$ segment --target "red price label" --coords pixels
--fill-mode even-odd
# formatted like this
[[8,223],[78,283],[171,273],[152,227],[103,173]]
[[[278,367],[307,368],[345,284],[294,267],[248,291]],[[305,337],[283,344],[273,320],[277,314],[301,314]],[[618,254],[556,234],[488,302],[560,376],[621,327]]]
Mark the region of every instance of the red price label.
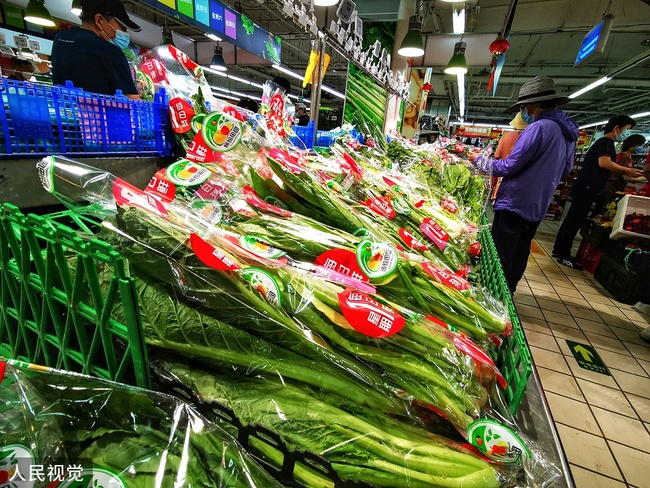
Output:
[[148,58],[142,63],[141,68],[142,72],[149,76],[154,83],[160,83],[166,81],[166,68],[164,64],[159,60],[154,58]]
[[378,215],[382,216],[390,220],[394,219],[396,215],[396,212],[393,208],[389,198],[382,197],[372,197],[367,200],[365,204],[368,208]]
[[422,262],[422,267],[424,271],[440,283],[444,285],[462,292],[470,289],[471,285],[468,281],[448,271],[438,267],[427,261]]
[[428,250],[428,246],[424,244],[409,231],[403,228],[399,228],[399,236],[407,246],[413,249],[417,250],[424,251]]
[[153,196],[119,178],[116,178],[112,190],[117,205],[122,206],[131,206],[138,207],[163,217],[168,217],[168,213],[165,208],[162,202],[157,199]]
[[248,117],[243,113],[238,110],[234,107],[230,105],[229,105],[222,109],[224,113],[233,118],[242,122],[246,122],[248,121]]
[[449,198],[446,198],[441,201],[441,207],[449,212],[453,214],[456,214],[458,210],[458,207],[454,201]]
[[195,114],[194,110],[190,104],[181,98],[175,98],[170,101],[169,106],[170,115],[173,131],[177,133],[188,133],[191,129],[191,121]]
[[198,259],[206,265],[214,269],[225,271],[229,271],[241,269],[235,262],[222,251],[216,248],[208,243],[196,234],[190,234],[190,243],[191,247]]
[[227,191],[228,187],[220,183],[213,181],[209,180],[204,183],[196,190],[195,195],[200,198],[207,201],[215,201],[220,199]]
[[377,338],[384,338],[397,333],[405,326],[405,319],[395,310],[373,299],[368,295],[359,291],[349,288],[338,295],[340,305],[343,315],[353,328],[364,335]]
[[423,221],[420,227],[421,231],[430,239],[434,242],[439,249],[443,250],[446,246],[449,239],[450,238],[448,234],[438,223],[427,217]]
[[194,73],[195,69],[199,67],[199,65],[193,61],[183,52],[174,47],[173,45],[169,44],[167,46],[172,57],[178,61],[182,65],[191,72]]
[[186,155],[186,159],[196,162],[203,163],[215,161],[217,153],[208,147],[205,143],[201,132],[198,132],[189,146]]
[[369,278],[366,276],[358,265],[356,253],[345,249],[331,249],[318,256],[314,262],[315,265],[328,269],[352,278],[358,281],[369,282]]
[[269,157],[290,171],[295,174],[299,174],[305,169],[298,159],[290,155],[287,151],[280,149],[276,148],[272,148],[269,152]]
[[244,186],[242,191],[248,204],[258,208],[264,211],[274,213],[281,216],[286,217],[290,217],[294,214],[286,210],[271,204],[265,201],[256,193],[254,189],[248,186]]
[[145,191],[153,194],[164,201],[170,202],[174,200],[176,189],[174,184],[165,178],[165,170],[160,170],[152,177]]
[[363,170],[349,154],[345,153],[343,154],[344,162],[340,164],[342,168],[347,172],[351,171],[350,170],[358,176],[363,176]]

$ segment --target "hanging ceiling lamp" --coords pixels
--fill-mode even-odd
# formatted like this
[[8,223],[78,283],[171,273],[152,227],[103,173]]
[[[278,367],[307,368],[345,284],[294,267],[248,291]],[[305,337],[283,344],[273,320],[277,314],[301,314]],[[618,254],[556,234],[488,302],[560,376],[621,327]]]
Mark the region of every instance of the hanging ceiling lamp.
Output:
[[418,15],[410,16],[409,23],[409,28],[407,33],[402,41],[398,54],[407,57],[418,57],[424,55],[424,45],[422,35],[422,25],[423,21],[422,17]]
[[170,45],[174,46],[172,31],[165,25],[162,29],[162,35],[160,43],[161,46],[166,45]]
[[210,67],[213,69],[220,71],[227,71],[227,67],[225,61],[223,57],[223,49],[220,45],[216,45]]
[[327,7],[336,5],[339,1],[340,0],[314,0],[314,5],[317,6]]
[[456,43],[454,48],[454,52],[447,66],[444,71],[447,74],[463,74],[467,73],[467,64],[465,56],[466,47],[466,43],[462,41]]
[[49,11],[44,4],[44,0],[29,0],[28,4],[25,10],[24,20],[31,23],[46,27],[55,27],[55,23]]
[[70,11],[73,15],[78,16],[82,14],[81,0],[73,0],[72,2]]

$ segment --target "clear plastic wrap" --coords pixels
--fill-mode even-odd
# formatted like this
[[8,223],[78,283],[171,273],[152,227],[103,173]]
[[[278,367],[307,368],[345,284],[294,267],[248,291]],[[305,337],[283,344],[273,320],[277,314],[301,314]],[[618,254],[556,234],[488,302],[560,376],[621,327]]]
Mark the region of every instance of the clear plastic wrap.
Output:
[[0,486],[41,488],[56,486],[67,488],[78,486],[116,488],[153,487],[211,487],[264,488],[281,486],[249,456],[228,432],[200,415],[188,405],[173,397],[81,375],[46,369],[15,362],[0,362],[0,482]]

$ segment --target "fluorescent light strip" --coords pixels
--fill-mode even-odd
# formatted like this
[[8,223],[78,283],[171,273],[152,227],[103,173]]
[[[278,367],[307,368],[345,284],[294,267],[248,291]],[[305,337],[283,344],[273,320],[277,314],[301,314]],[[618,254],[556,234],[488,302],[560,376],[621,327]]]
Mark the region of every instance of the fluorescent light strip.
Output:
[[460,10],[455,10],[452,12],[453,30],[453,34],[460,34],[464,33],[465,29],[465,10],[464,8]]
[[459,100],[459,108],[461,122],[463,120],[465,111],[465,74],[457,74],[457,80]]
[[218,98],[228,99],[233,100],[240,101],[240,97],[235,96],[221,93],[219,93],[218,96]]
[[608,121],[606,120],[602,121],[593,123],[586,124],[582,126],[579,127],[579,129],[583,129],[607,124]]
[[[304,77],[290,70],[279,65],[273,65],[273,69],[274,68],[294,78],[303,81]],[[345,95],[340,92],[322,84],[321,89],[341,99],[345,99]]]
[[250,81],[243,78],[238,77],[233,75],[229,75],[229,73],[227,76],[228,78],[239,82],[244,84],[251,85],[251,83]]
[[570,95],[569,94],[569,98],[573,99],[611,80],[611,77],[605,76],[601,78],[579,90]]
[[647,117],[650,116],[650,112],[639,112],[641,113],[634,114],[629,117],[632,117],[634,119]]
[[206,37],[210,38],[210,39],[215,41],[218,42],[222,41],[222,39],[216,35],[211,33],[205,33]]

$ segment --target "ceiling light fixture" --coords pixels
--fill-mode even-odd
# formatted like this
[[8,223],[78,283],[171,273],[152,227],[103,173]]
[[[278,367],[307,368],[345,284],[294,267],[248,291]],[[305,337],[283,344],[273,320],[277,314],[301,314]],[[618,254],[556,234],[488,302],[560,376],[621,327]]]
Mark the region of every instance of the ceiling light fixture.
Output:
[[72,2],[70,11],[73,15],[78,16],[82,14],[81,0],[73,0]]
[[223,49],[220,45],[216,45],[210,67],[213,69],[220,71],[227,71],[227,67],[225,61],[223,57]]
[[596,81],[569,95],[569,98],[573,99],[611,80],[610,76],[604,76]]
[[424,45],[422,35],[422,25],[423,21],[422,17],[418,15],[410,16],[408,31],[402,41],[398,54],[405,57],[421,57],[424,53]]
[[465,54],[467,44],[462,41],[456,43],[454,48],[454,52],[447,66],[444,71],[447,74],[463,74],[467,73],[467,64]]
[[639,113],[629,116],[634,119],[642,118],[650,116],[650,112],[641,112]]
[[338,4],[339,0],[314,0],[314,4],[315,6],[326,7],[333,6],[337,4]]
[[[304,77],[288,69],[276,64],[271,66],[277,70],[282,72],[294,78],[302,81]],[[344,94],[325,85],[321,85],[322,90],[331,94],[341,99],[346,99]],[[290,99],[294,95],[289,95]]]
[[218,42],[222,41],[222,38],[221,38],[216,35],[212,33],[205,33],[206,37],[207,37],[216,42]]
[[463,34],[465,30],[466,20],[466,12],[465,8],[459,10],[455,10],[452,12],[453,32],[455,34]]
[[49,11],[44,4],[44,0],[29,0],[25,10],[24,20],[31,23],[46,27],[55,27],[55,23]]
[[586,124],[582,126],[579,127],[580,130],[587,128],[603,125],[607,124],[608,121],[606,120],[603,121]]

